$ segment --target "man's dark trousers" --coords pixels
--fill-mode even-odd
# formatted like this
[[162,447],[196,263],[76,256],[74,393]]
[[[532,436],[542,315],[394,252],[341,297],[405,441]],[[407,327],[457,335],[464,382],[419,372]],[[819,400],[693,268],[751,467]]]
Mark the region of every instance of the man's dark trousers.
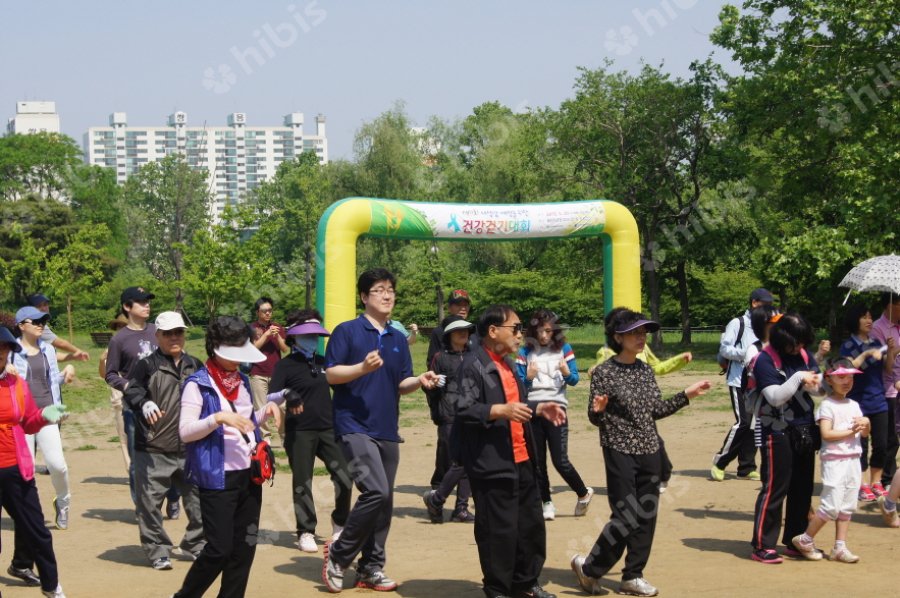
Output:
[[546,554],[546,535],[541,503],[533,466],[530,460],[517,464],[518,479],[470,479],[472,493],[476,506],[474,531],[483,575],[484,592],[489,596],[500,595],[510,596],[519,591],[527,591],[536,584],[544,563]]

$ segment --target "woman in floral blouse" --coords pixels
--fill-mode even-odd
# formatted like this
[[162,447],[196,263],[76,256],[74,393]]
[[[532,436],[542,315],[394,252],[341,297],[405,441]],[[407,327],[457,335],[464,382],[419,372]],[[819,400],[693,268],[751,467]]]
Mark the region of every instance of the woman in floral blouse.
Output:
[[591,422],[599,427],[601,444],[605,463],[611,517],[588,556],[574,555],[571,564],[582,589],[590,593],[599,590],[599,578],[606,574],[627,551],[620,592],[640,596],[655,596],[659,591],[643,578],[643,571],[649,558],[656,522],[661,468],[659,440],[655,420],[671,415],[688,404],[689,400],[706,392],[710,387],[710,382],[706,380],[695,383],[668,400],[663,400],[651,367],[636,357],[645,349],[647,334],[659,329],[659,323],[648,320],[641,314],[624,308],[606,326],[607,344],[617,355],[595,368],[591,381],[591,399],[588,416]]

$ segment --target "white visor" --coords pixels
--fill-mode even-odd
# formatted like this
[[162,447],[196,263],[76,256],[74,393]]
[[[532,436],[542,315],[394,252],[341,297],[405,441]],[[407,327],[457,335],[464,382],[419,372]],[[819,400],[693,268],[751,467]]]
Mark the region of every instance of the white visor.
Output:
[[248,340],[243,346],[223,345],[214,348],[214,354],[224,359],[235,362],[244,363],[258,363],[266,360],[266,356]]

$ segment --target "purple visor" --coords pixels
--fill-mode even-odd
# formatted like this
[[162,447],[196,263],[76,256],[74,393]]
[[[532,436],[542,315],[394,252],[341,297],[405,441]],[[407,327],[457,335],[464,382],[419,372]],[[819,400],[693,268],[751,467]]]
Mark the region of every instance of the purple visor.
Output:
[[650,333],[658,331],[661,326],[656,322],[651,320],[641,319],[628,325],[621,329],[614,331],[618,334],[623,334],[634,330],[641,327],[645,327]]
[[322,326],[319,321],[313,319],[295,325],[286,330],[286,335],[307,335],[330,336],[330,332]]

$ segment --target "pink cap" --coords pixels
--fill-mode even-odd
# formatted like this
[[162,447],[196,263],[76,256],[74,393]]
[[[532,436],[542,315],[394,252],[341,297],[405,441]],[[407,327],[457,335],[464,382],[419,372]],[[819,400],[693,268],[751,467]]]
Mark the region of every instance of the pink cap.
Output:
[[855,368],[850,368],[843,366],[839,366],[839,367],[826,372],[826,375],[851,375],[860,374],[864,373],[860,370]]

